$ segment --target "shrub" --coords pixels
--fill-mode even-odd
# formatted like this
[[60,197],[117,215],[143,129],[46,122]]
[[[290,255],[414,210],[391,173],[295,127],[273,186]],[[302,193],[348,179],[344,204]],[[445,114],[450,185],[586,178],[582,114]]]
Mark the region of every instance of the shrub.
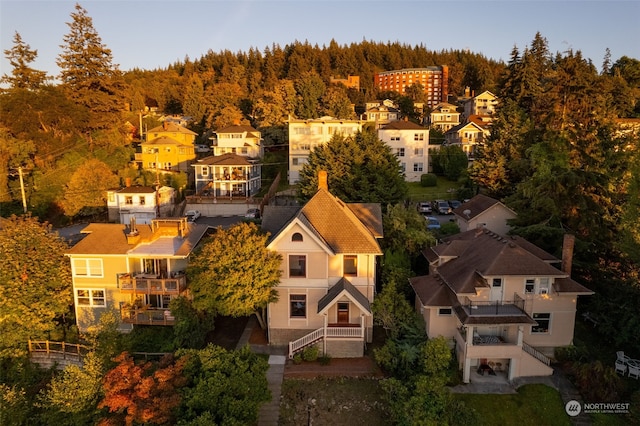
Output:
[[319,356],[318,359],[321,365],[325,366],[330,364],[331,360],[331,359],[330,355],[326,354]]
[[612,367],[603,365],[599,360],[592,363],[574,364],[574,369],[576,384],[579,391],[586,401],[619,401],[619,397],[623,392],[623,382]]
[[313,346],[308,346],[303,349],[302,353],[302,357],[305,361],[312,362],[317,360],[318,359],[319,351],[318,347],[315,345],[311,345]]
[[293,357],[293,363],[297,365],[301,364],[303,360],[302,355],[301,353],[295,353]]
[[421,186],[426,187],[433,187],[437,186],[437,177],[436,175],[432,173],[427,173],[429,174],[422,174],[420,180],[420,182]]

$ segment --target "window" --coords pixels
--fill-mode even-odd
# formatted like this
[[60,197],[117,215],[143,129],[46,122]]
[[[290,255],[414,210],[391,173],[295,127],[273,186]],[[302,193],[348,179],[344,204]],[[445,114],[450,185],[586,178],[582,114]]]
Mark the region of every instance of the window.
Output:
[[357,276],[357,255],[344,255],[343,260],[343,276]]
[[306,277],[306,255],[289,255],[289,277]]
[[131,196],[125,196],[125,204],[128,205],[132,205],[133,203],[133,197]]
[[115,194],[113,192],[109,192],[108,195],[108,202],[112,203],[115,202]]
[[418,133],[414,134],[414,141],[423,141],[424,139],[424,133]]
[[73,275],[77,277],[103,277],[102,259],[73,259],[72,265],[73,269]]
[[531,333],[548,333],[550,325],[550,313],[533,313],[533,319],[539,324],[532,326]]
[[94,289],[76,289],[76,300],[77,306],[102,307],[106,306],[105,290],[101,289],[98,290]]
[[306,318],[306,295],[290,295],[290,318]]
[[209,175],[209,171],[208,167],[202,167],[201,170],[201,175],[203,176],[207,176]]
[[451,316],[452,314],[452,308],[439,308],[438,313],[439,316]]
[[390,139],[391,142],[398,141],[400,141],[400,136],[391,136]]
[[400,157],[404,157],[405,155],[405,148],[397,148],[397,156]]
[[423,156],[424,154],[424,149],[422,148],[414,148],[414,155],[417,156]]
[[492,286],[493,288],[497,288],[502,287],[502,279],[500,278],[493,278],[492,282]]
[[401,163],[401,172],[404,173],[406,172],[406,163]]
[[550,280],[548,277],[544,277],[539,279],[539,283],[538,292],[540,294],[548,294],[550,290]]
[[298,158],[292,158],[292,165],[295,166],[299,165]]
[[535,279],[531,278],[527,278],[525,281],[525,293],[530,294],[534,293],[535,289]]
[[293,234],[291,240],[293,242],[302,242],[303,240],[303,235],[297,232]]
[[419,163],[414,163],[413,167],[413,171],[416,172],[422,172],[423,170],[423,163],[421,162],[417,162]]
[[140,196],[139,199],[139,204],[141,205],[145,205],[146,201],[145,197],[144,196]]

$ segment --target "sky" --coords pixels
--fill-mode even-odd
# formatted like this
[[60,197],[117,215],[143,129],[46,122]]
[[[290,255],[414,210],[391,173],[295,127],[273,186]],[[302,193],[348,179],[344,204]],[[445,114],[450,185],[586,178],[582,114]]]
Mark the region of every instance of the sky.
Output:
[[[466,49],[490,58],[507,62],[514,45],[522,52],[531,43],[537,31],[547,39],[551,53],[579,50],[600,69],[607,47],[614,61],[625,55],[640,60],[640,0],[561,1],[551,0],[471,1],[437,0],[249,0],[86,0],[78,2],[88,13],[104,45],[111,50],[114,62],[123,72],[135,68],[152,70],[164,67],[187,58],[198,59],[209,51],[247,51],[252,47],[261,51],[275,43],[283,47],[296,41],[328,46],[332,39],[342,46],[367,40],[373,42],[398,42],[414,46],[422,44],[431,50]],[[13,35],[18,32],[25,43],[38,52],[38,57],[30,66],[56,77],[60,71],[56,63],[76,2],[56,0],[0,0],[0,45],[3,52],[13,47]],[[11,68],[3,53],[0,63],[0,74],[11,74]]]

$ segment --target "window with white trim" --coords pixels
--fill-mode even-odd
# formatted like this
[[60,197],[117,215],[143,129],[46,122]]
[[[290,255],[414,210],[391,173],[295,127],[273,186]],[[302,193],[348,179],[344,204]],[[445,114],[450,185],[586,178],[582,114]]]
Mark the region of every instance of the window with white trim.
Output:
[[306,255],[289,255],[289,277],[306,277]]
[[533,278],[528,278],[526,279],[525,280],[525,294],[533,294],[535,291],[535,279]]
[[534,334],[549,333],[550,327],[550,319],[551,313],[534,313],[532,317],[538,324],[532,326],[531,333]]
[[105,290],[103,289],[76,289],[76,306],[93,307],[105,307],[106,303]]
[[83,259],[74,258],[72,261],[72,265],[73,275],[76,277],[103,277],[103,268],[102,259]]
[[413,171],[416,172],[422,172],[423,170],[423,164],[422,162],[418,162],[413,164]]
[[296,295],[292,294],[290,297],[290,318],[306,318],[306,295]]
[[343,276],[357,276],[357,255],[343,255]]

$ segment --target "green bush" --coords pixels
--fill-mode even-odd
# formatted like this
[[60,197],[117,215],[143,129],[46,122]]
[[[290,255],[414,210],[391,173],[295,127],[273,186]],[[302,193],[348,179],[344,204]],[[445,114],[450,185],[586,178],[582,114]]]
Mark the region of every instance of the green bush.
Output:
[[301,364],[303,360],[302,355],[301,353],[295,353],[293,357],[293,363],[297,365]]
[[321,365],[325,366],[330,364],[331,360],[331,357],[327,354],[325,354],[320,356],[319,355],[318,359]]
[[318,359],[319,351],[318,347],[315,345],[311,345],[313,346],[308,346],[303,349],[302,354],[302,358],[306,361],[310,362],[315,361]]
[[429,174],[422,174],[420,180],[420,182],[421,186],[426,187],[433,187],[437,186],[437,177],[436,175],[432,173],[427,173]]

